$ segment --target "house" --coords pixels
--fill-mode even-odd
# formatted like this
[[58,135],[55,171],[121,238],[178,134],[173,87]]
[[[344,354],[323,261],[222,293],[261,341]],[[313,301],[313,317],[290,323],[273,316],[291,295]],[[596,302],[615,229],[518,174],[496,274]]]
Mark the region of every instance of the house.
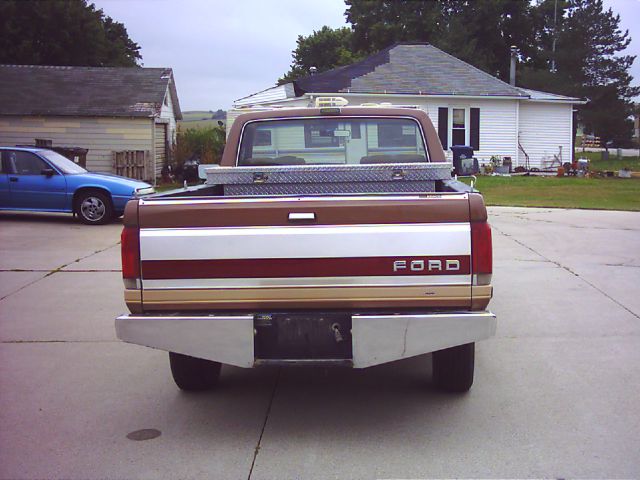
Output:
[[311,106],[319,96],[340,96],[348,100],[350,105],[381,103],[416,106],[427,112],[438,132],[443,147],[447,150],[453,145],[471,145],[481,163],[488,163],[493,156],[511,159],[512,165],[547,168],[562,162],[571,161],[573,145],[573,109],[575,104],[585,103],[580,99],[520,88],[502,81],[426,43],[398,43],[356,63],[306,77],[247,96],[234,102],[235,111],[231,112],[227,123],[229,128],[234,116],[253,107],[278,106]]
[[78,147],[88,149],[86,166],[89,170],[101,172],[114,172],[114,152],[127,151],[143,151],[149,165],[147,177],[158,177],[176,140],[176,121],[182,118],[172,70],[168,68],[132,68],[0,65],[0,145],[34,145],[37,139],[50,143],[55,147]]

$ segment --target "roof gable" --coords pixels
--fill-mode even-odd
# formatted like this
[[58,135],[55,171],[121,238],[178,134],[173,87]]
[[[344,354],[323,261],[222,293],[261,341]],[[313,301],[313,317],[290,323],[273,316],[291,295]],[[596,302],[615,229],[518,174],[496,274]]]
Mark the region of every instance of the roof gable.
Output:
[[305,93],[332,93],[337,92],[354,93],[437,95],[484,96],[506,96],[518,98],[527,98],[526,93],[429,44],[423,43],[400,43],[387,48],[356,63],[299,79],[294,82],[296,88]]
[[171,68],[38,66],[24,65],[0,65],[0,115],[37,115],[135,117],[150,117],[159,115],[167,90],[170,90],[176,119],[182,118]]

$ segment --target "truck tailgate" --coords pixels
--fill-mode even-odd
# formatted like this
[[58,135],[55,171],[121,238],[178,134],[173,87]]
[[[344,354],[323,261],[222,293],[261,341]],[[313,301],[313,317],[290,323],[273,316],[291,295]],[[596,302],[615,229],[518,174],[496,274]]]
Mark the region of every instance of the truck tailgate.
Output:
[[222,310],[263,311],[302,309],[399,309],[447,307],[468,308],[472,306],[470,201],[468,194],[428,195],[253,198],[169,199],[139,200],[138,221],[140,232],[141,286],[142,311]]

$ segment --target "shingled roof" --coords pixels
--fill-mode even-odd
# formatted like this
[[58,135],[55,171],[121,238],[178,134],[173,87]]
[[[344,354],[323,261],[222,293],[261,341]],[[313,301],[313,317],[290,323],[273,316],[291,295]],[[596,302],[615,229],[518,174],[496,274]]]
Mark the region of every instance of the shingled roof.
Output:
[[485,96],[503,96],[519,98],[528,97],[526,93],[427,43],[398,43],[387,48],[356,63],[299,79],[294,82],[297,95],[308,93],[331,93],[335,92],[354,93],[438,95]]
[[0,65],[0,115],[82,116],[131,117],[150,117],[159,116],[168,87],[172,97],[174,113],[177,119],[182,118],[172,72],[170,68],[34,66],[28,65]]

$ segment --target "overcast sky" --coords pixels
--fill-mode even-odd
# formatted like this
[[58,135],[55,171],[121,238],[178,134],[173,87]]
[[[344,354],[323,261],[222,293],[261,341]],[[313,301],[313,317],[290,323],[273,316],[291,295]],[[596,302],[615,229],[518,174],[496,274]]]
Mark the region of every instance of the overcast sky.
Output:
[[[182,110],[212,110],[229,108],[234,100],[271,86],[287,71],[291,62],[291,51],[295,48],[297,36],[309,34],[325,25],[335,28],[346,25],[344,0],[93,0],[96,5],[115,20],[124,23],[131,38],[140,45],[144,66],[173,68]],[[604,0],[605,4],[621,15],[622,28],[629,30],[633,40],[629,52],[640,56],[640,27],[636,19],[640,17],[640,0]],[[633,65],[634,84],[640,83],[640,57]]]

